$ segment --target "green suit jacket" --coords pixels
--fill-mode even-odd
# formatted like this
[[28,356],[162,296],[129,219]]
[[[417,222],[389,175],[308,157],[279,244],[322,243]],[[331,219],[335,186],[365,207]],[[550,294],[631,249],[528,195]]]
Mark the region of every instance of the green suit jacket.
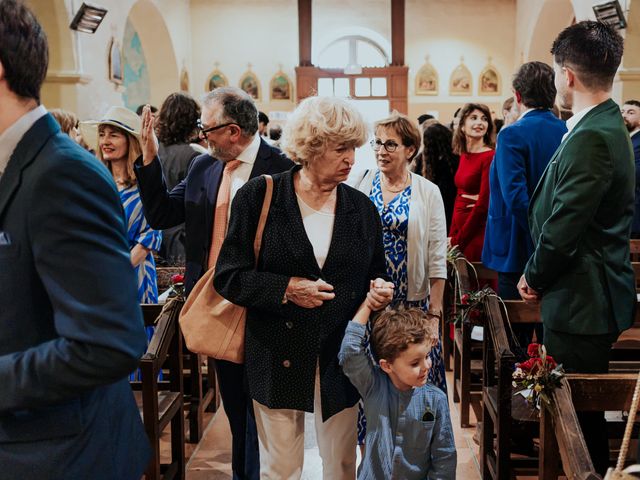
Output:
[[535,190],[530,203],[529,220],[535,250],[528,262],[524,274],[529,286],[542,293],[541,314],[545,327],[572,334],[595,335],[619,332],[629,328],[633,323],[636,301],[634,274],[630,263],[629,240],[634,207],[634,159],[631,144],[618,107],[611,99],[594,107],[582,118],[557,149]]

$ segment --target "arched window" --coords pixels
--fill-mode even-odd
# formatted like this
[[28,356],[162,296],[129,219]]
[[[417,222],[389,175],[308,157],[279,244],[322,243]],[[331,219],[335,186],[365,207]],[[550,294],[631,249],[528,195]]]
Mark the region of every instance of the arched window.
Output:
[[318,59],[318,66],[321,68],[339,68],[343,69],[347,67],[383,67],[388,66],[388,60],[382,48],[377,44],[371,40],[365,37],[357,35],[342,36],[331,43],[320,52]]

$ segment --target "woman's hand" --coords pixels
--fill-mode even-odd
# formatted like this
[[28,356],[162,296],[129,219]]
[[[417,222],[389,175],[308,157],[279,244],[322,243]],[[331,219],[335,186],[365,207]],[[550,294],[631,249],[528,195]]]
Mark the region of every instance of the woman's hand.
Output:
[[321,279],[314,281],[299,277],[291,277],[285,293],[287,300],[303,308],[315,308],[321,306],[326,301],[331,300],[336,296],[333,292],[333,286],[329,284]]
[[370,290],[368,293],[365,301],[368,307],[373,311],[379,311],[386,307],[391,301],[393,297],[394,285],[392,282],[387,282],[380,278],[370,281]]
[[140,140],[143,156],[143,163],[145,166],[151,163],[158,153],[158,141],[154,129],[154,121],[149,104],[144,106],[142,116],[142,123]]

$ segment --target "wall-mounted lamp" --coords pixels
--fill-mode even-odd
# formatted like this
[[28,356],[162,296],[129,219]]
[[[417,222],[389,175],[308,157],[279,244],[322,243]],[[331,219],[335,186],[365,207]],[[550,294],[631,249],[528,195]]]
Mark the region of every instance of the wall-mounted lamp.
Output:
[[74,17],[70,25],[70,29],[81,32],[94,34],[107,13],[107,9],[103,7],[83,2]]
[[607,2],[595,5],[592,7],[596,18],[599,22],[610,25],[617,29],[624,29],[627,25],[623,12],[618,0],[607,1]]

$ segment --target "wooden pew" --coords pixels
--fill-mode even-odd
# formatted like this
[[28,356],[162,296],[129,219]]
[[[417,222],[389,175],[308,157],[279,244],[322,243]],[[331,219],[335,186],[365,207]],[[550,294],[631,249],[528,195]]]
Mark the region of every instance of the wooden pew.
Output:
[[631,261],[634,262],[639,262],[640,260],[640,239],[631,239],[630,242],[630,251]]
[[595,471],[588,452],[577,417],[576,412],[584,411],[629,410],[637,378],[637,372],[626,374],[569,374],[563,379],[561,388],[554,390],[552,394],[554,408],[545,407],[541,409],[540,426],[540,445],[539,470],[541,480],[558,479],[560,460],[565,474],[568,478],[601,479]]
[[[453,400],[460,403],[460,423],[462,428],[469,427],[470,407],[474,408],[477,419],[481,413],[481,384],[471,382],[472,371],[480,376],[482,369],[480,359],[472,359],[472,345],[471,334],[472,326],[464,323],[455,327],[454,332],[453,355]],[[459,276],[455,280],[458,285],[458,292],[460,296],[471,291],[477,290],[478,285],[473,271],[465,259],[458,259],[455,264]],[[461,299],[455,298],[456,302]]]
[[[142,415],[144,426],[152,447],[152,457],[145,473],[146,480],[169,479],[185,479],[185,431],[183,409],[183,393],[182,338],[178,324],[178,315],[183,303],[175,298],[158,313],[159,305],[142,305],[146,326],[155,325],[155,330],[148,347],[140,362],[142,382],[132,382],[132,388],[139,387],[141,391],[134,391]],[[164,465],[160,463],[160,436],[169,423],[171,424],[171,463]],[[159,386],[158,375],[164,369],[170,380]],[[165,391],[160,386],[166,387]]]

